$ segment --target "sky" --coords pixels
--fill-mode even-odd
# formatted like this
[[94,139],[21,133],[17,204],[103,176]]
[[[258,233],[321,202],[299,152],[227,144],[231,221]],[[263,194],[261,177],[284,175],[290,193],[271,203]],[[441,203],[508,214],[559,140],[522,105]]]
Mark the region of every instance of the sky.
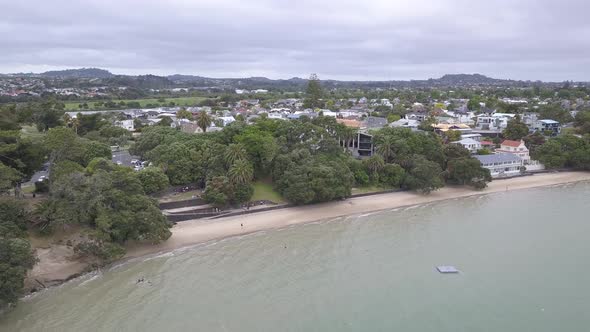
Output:
[[590,0],[332,0],[66,0],[0,0],[0,73],[41,72],[48,70],[85,67],[105,68],[116,74],[148,74],[165,75],[177,73],[213,77],[239,77],[262,76],[273,78],[306,77],[316,72],[321,79],[364,80],[402,80],[435,78],[452,73],[479,73],[498,78],[553,81],[590,81]]

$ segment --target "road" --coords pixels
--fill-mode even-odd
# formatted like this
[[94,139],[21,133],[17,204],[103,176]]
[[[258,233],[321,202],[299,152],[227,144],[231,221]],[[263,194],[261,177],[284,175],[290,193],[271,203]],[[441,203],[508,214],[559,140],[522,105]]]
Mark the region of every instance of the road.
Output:
[[122,150],[124,151],[121,151],[113,152],[112,162],[116,163],[120,162],[122,166],[134,167],[131,163],[131,160],[137,160],[141,159],[137,156],[134,156],[130,155],[128,151]]

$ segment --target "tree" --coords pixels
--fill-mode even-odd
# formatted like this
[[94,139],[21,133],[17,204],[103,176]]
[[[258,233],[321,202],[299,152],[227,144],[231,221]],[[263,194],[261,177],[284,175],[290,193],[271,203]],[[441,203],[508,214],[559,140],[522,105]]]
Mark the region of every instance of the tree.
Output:
[[574,124],[578,133],[583,135],[584,134],[590,134],[590,109],[585,109],[587,110],[580,111],[577,113],[575,119]]
[[210,116],[204,111],[200,111],[197,117],[197,124],[202,131],[205,132],[206,132],[207,128],[211,126],[212,120]]
[[25,208],[25,203],[24,201],[9,197],[0,197],[0,238],[18,238],[26,236],[26,222],[29,217],[28,213]]
[[166,127],[170,127],[173,121],[170,117],[166,116],[163,116],[158,124],[158,126]]
[[371,173],[376,173],[383,169],[384,165],[385,167],[385,162],[383,158],[382,157],[378,155],[374,155],[364,160],[364,163],[366,167],[369,171]]
[[5,193],[14,188],[19,182],[23,177],[22,173],[15,169],[11,167],[7,166],[0,162],[0,194]]
[[233,165],[236,161],[248,159],[247,158],[248,155],[246,150],[242,144],[230,144],[226,150],[225,155],[225,161],[227,165]]
[[269,133],[252,127],[248,127],[245,132],[236,137],[235,136],[235,141],[242,144],[245,148],[251,161],[253,162],[255,174],[258,175],[264,175],[270,167],[274,158],[278,151],[278,146],[273,136]]
[[447,130],[449,131],[445,132],[445,136],[447,137],[448,142],[453,142],[461,140],[461,132],[457,130]]
[[544,144],[546,140],[545,136],[539,132],[537,131],[524,137],[523,138],[524,141],[526,146],[529,150],[530,154],[533,155],[538,147]]
[[440,165],[435,162],[428,160],[421,155],[414,155],[410,162],[409,169],[404,184],[410,189],[417,190],[427,194],[444,186],[444,182],[441,176],[442,172]]
[[508,123],[506,128],[503,132],[503,136],[507,139],[514,140],[519,140],[529,134],[529,130],[526,124],[522,123],[518,115],[511,119]]
[[193,116],[192,113],[187,110],[185,109],[187,108],[181,108],[176,114],[177,118],[182,119],[184,119],[193,120]]
[[223,176],[217,176],[219,177],[214,177],[208,181],[207,180],[206,188],[203,195],[203,199],[207,202],[217,207],[222,207],[228,204],[230,200],[228,194],[231,190],[231,186],[230,182],[228,178]]
[[159,192],[165,189],[169,186],[169,180],[165,173],[160,168],[156,167],[147,167],[137,173],[138,178],[141,183],[146,194],[150,194]]
[[245,184],[250,183],[253,177],[253,168],[250,162],[246,160],[236,160],[230,168],[228,174],[230,180],[232,184]]
[[376,152],[383,158],[385,162],[389,162],[393,159],[395,152],[395,143],[393,137],[389,136],[377,136],[377,139],[375,140]]
[[104,158],[108,160],[112,159],[112,152],[109,146],[105,144],[99,142],[93,141],[87,141],[82,143],[83,153],[82,158],[80,162],[82,166],[87,166],[90,161],[96,158]]
[[24,280],[28,269],[31,269],[35,263],[35,258],[30,245],[29,241],[21,238],[8,238],[0,237],[0,309],[16,302],[23,294],[24,284]]
[[26,235],[26,224],[29,218],[29,215],[25,208],[25,202],[13,198],[5,197],[0,197],[0,310],[11,304],[15,303],[23,293],[24,281],[28,269],[32,268],[35,262],[35,258],[31,249],[29,241],[24,238]]
[[481,167],[481,163],[477,159],[469,157],[470,158],[463,158],[453,159],[448,162],[448,177],[451,182],[462,185],[467,184],[475,187],[478,189],[482,189],[486,187],[488,182],[492,180],[489,169]]
[[405,175],[405,171],[400,165],[396,164],[386,164],[383,169],[379,178],[381,182],[385,185],[395,188],[400,187],[404,180]]
[[321,101],[323,93],[320,81],[316,74],[311,74],[309,80],[308,78],[308,83],[306,91],[306,97],[304,100],[304,107],[313,109],[318,108],[323,106]]

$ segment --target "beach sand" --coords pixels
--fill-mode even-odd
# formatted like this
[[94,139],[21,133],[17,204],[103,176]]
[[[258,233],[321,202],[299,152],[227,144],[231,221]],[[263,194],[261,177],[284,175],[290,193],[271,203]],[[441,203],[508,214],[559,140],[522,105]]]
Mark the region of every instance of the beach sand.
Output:
[[202,220],[186,221],[179,223],[172,228],[172,236],[164,243],[153,246],[131,246],[125,258],[132,258],[176,249],[204,242],[271,229],[282,228],[287,226],[350,215],[361,214],[369,212],[421,204],[455,198],[486,194],[582,181],[590,181],[590,172],[560,172],[558,173],[547,173],[509,179],[497,180],[490,183],[486,189],[478,191],[465,186],[454,186],[446,187],[427,195],[407,191],[352,198],[345,200],[297,207],[293,207],[263,212],[210,220]]

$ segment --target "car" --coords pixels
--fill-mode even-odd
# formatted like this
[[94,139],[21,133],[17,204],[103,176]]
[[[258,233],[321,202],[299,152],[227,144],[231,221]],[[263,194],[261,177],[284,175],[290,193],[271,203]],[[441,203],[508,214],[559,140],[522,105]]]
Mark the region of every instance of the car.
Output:
[[122,162],[121,161],[117,161],[116,164],[118,165],[122,165]]

